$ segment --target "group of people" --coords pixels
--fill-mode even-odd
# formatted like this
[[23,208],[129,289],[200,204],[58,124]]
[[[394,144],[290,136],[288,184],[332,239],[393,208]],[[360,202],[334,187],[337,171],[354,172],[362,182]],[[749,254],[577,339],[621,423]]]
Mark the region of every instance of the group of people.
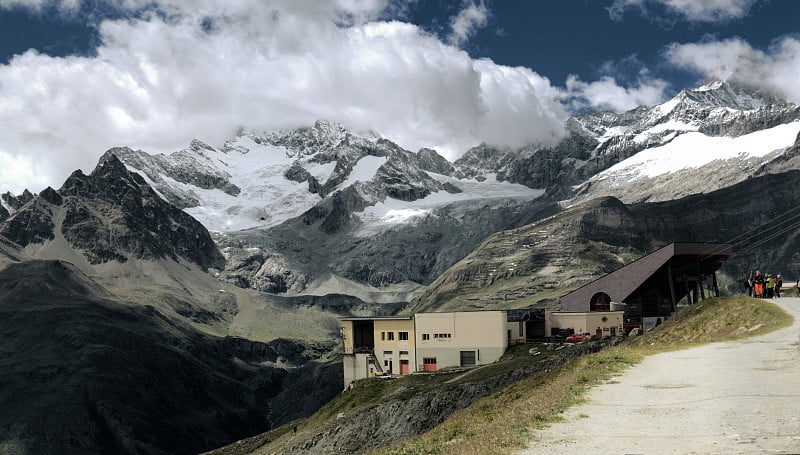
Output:
[[783,281],[781,276],[779,273],[773,278],[772,274],[768,273],[765,276],[761,274],[760,270],[755,270],[755,272],[751,271],[745,283],[748,295],[757,298],[780,298]]

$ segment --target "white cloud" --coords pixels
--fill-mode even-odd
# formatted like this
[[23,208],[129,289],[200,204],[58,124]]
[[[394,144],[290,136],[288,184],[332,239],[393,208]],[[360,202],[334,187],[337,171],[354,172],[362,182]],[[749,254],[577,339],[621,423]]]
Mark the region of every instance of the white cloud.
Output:
[[461,11],[450,19],[450,23],[452,31],[448,37],[448,41],[455,46],[460,46],[467,41],[474,34],[476,30],[486,25],[489,17],[489,11],[484,2],[481,0],[478,4],[473,1],[467,2]]
[[614,0],[613,4],[607,9],[612,20],[621,20],[628,10],[636,10],[645,16],[651,16],[649,6],[662,6],[670,13],[681,17],[692,22],[724,22],[745,17],[749,12],[751,8],[758,0]]
[[672,44],[667,48],[666,57],[674,65],[696,71],[706,77],[713,77],[725,80],[732,79],[753,86],[772,91],[792,102],[800,103],[800,84],[797,83],[800,72],[800,39],[784,36],[765,51],[754,48],[744,40],[736,38],[726,40],[684,44]]
[[[480,141],[502,146],[519,146],[532,142],[554,144],[567,114],[557,100],[558,90],[545,78],[528,69],[504,67],[487,60],[474,60],[465,52],[408,23],[375,20],[383,14],[386,2],[287,0],[266,3],[256,0],[196,1],[162,0],[160,14],[142,14],[142,18],[103,22],[100,27],[102,41],[94,57],[53,57],[30,51],[0,67],[0,189],[20,192],[25,186],[36,192],[46,185],[58,186],[76,168],[90,170],[105,149],[123,144],[150,152],[169,152],[185,147],[193,137],[220,145],[240,127],[264,129],[306,126],[321,118],[340,122],[354,130],[375,130],[412,150],[431,145],[453,159]],[[139,9],[153,2],[149,0],[117,0],[120,8]]]
[[563,95],[565,102],[569,103],[574,111],[588,108],[610,110],[617,112],[623,112],[641,106],[651,106],[659,103],[664,100],[668,83],[660,79],[650,79],[639,82],[637,86],[627,87],[619,85],[613,77],[605,76],[596,81],[590,82],[581,81],[576,75],[570,75],[566,82],[566,91]]

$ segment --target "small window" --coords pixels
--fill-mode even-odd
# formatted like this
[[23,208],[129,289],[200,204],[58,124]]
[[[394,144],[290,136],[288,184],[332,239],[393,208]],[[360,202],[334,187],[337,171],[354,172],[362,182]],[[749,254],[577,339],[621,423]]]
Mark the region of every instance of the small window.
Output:
[[430,334],[422,334],[422,340],[424,341],[428,341],[430,338]]
[[399,351],[399,354],[400,356],[407,355],[410,353],[408,351]]
[[521,320],[518,324],[518,333],[521,338],[524,334],[524,324]]
[[437,364],[436,357],[426,357],[424,358],[423,359],[423,364],[428,365]]
[[591,298],[590,303],[590,311],[610,311],[610,306],[611,300],[608,294],[602,292],[598,292]]
[[381,332],[381,341],[385,341],[386,333],[387,332]]
[[394,339],[394,332],[387,332],[387,340],[389,341],[393,341]]
[[393,351],[384,351],[384,356],[389,356],[393,355]]
[[400,331],[402,332],[398,332],[398,339],[401,341],[407,341],[408,339],[408,332],[406,331]]

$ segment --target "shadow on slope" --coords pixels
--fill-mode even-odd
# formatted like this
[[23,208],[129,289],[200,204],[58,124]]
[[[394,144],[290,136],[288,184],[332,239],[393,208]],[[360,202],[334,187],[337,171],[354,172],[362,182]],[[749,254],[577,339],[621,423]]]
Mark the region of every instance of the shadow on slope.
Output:
[[326,347],[285,340],[262,343],[236,338],[213,338],[166,318],[151,306],[144,307],[116,302],[106,291],[68,263],[57,261],[29,261],[10,265],[0,271],[0,401],[3,405],[0,415],[0,448],[31,453],[197,453],[265,430],[299,417],[309,415],[341,390],[340,364],[321,364],[311,360],[321,356]]

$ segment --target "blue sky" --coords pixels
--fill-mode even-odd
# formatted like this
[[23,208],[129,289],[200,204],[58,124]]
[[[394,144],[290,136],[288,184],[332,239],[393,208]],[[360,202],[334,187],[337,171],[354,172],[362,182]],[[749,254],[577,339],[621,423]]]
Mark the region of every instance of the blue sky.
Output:
[[319,118],[340,122],[352,129],[376,131],[410,149],[433,147],[452,160],[481,142],[514,148],[529,143],[548,145],[558,140],[564,120],[573,113],[604,109],[619,111],[658,103],[710,76],[738,80],[776,92],[790,101],[800,102],[800,63],[799,2],[792,0],[573,0],[546,1],[488,0],[436,1],[428,0],[0,0],[0,125],[0,191],[57,186],[75,167],[89,170],[108,147],[126,145],[153,153],[183,149],[193,137],[219,146],[239,128],[264,129],[304,126]]

